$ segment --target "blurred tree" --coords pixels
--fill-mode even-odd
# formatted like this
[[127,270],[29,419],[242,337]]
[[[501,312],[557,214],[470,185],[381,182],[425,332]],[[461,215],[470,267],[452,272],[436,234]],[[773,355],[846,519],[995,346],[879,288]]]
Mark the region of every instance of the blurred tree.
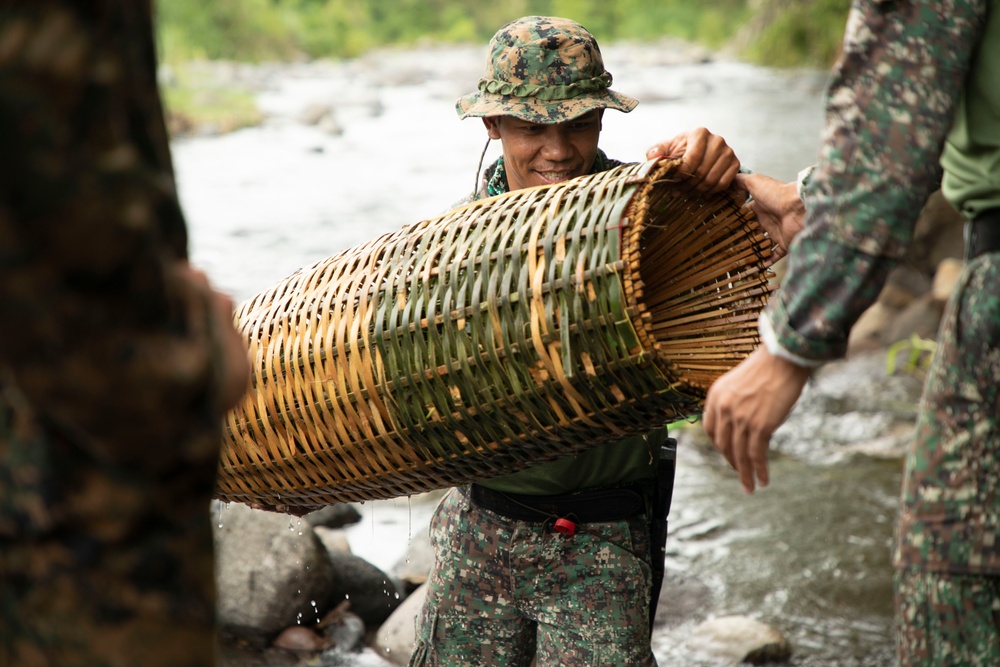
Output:
[[851,0],[752,0],[752,16],[739,40],[743,47],[741,51],[752,61],[762,64],[781,67],[806,65],[824,68],[831,66],[838,54],[842,41]]
[[746,53],[761,64],[828,66],[840,42],[849,0],[716,0],[710,3],[672,0],[504,0],[495,3],[478,0],[213,0],[161,0],[159,5],[161,42],[167,60],[199,58],[257,60],[299,57],[351,57],[377,46],[413,44],[424,40],[476,42],[484,44],[502,24],[524,15],[557,15],[575,19],[590,29],[604,45],[615,40],[654,40],[667,36],[700,42],[714,49],[730,43],[737,34]]

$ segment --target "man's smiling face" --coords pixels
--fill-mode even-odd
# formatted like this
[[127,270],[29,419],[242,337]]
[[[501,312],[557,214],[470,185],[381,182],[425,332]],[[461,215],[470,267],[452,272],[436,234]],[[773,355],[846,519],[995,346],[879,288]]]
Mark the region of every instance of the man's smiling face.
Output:
[[595,109],[573,119],[555,124],[542,124],[530,122],[511,116],[495,116],[482,118],[491,139],[499,139],[502,143],[505,168],[510,191],[536,186],[560,182],[589,173],[596,157],[602,122],[603,109]]

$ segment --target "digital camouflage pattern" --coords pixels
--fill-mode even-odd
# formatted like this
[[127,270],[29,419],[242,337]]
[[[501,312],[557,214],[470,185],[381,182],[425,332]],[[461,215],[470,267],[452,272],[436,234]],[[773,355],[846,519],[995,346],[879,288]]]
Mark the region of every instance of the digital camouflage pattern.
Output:
[[176,269],[186,255],[187,236],[174,185],[168,141],[158,94],[151,8],[149,0],[8,0],[0,4],[0,338],[0,666],[33,667],[205,667],[215,664],[215,590],[210,506],[220,441],[220,411],[214,407],[218,385],[208,291],[197,291]]
[[897,640],[900,665],[986,667],[1000,664],[1000,642],[997,637],[997,629],[1000,625],[1000,578],[908,570],[896,571],[895,585],[899,601],[897,612],[903,620]]
[[621,521],[580,525],[571,537],[557,532],[551,523],[515,521],[470,504],[466,487],[450,490],[441,502],[431,522],[431,534],[436,556],[425,603],[417,625],[417,644],[409,667],[476,665],[527,667],[537,651],[538,664],[577,667],[596,665],[625,665],[636,667],[656,665],[649,643],[650,543],[646,516]]
[[1000,440],[1000,253],[989,253],[971,261],[962,274],[944,315],[917,422],[915,446],[907,456],[894,560],[899,570],[895,594],[900,658],[903,666],[1000,665]]
[[478,91],[458,99],[456,108],[461,118],[489,116],[514,116],[530,122],[549,124],[568,121],[596,108],[610,108],[629,113],[638,104],[638,100],[611,90],[612,76],[605,69],[602,55],[596,40],[583,26],[566,18],[529,16],[511,22],[500,28],[490,41],[486,74],[479,82]]
[[944,314],[938,336],[938,343],[928,376],[916,427],[916,446],[910,450],[906,462],[895,559],[899,566],[954,573],[988,573],[1000,576],[1000,253],[989,253],[972,260],[962,273]]

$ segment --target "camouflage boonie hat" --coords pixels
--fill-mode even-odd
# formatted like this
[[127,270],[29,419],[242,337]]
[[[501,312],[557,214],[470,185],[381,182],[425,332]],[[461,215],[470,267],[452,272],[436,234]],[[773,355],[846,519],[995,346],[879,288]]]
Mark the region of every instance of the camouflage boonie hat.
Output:
[[510,22],[497,31],[490,43],[490,54],[485,77],[479,81],[478,92],[459,98],[455,106],[460,118],[510,115],[532,122],[550,124],[566,121],[598,108],[609,108],[630,112],[638,103],[637,99],[609,90],[613,77],[605,70],[602,56],[595,38],[581,25],[568,19],[553,17],[529,16]]

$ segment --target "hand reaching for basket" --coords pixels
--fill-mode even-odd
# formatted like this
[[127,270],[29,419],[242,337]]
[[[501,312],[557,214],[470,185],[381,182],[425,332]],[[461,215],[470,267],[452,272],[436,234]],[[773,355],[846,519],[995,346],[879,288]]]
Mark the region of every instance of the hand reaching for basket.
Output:
[[192,266],[185,261],[178,261],[175,266],[178,278],[188,286],[192,293],[199,294],[207,305],[206,319],[203,324],[207,329],[216,349],[217,364],[221,367],[216,371],[217,384],[216,391],[216,401],[219,409],[225,411],[233,407],[249,388],[250,374],[250,365],[247,344],[243,337],[235,327],[233,319],[233,302],[229,296],[213,288],[204,272]]
[[698,128],[681,134],[669,140],[656,144],[646,151],[646,159],[665,158],[681,158],[681,172],[689,174],[686,184],[698,192],[707,193],[717,193],[726,190],[732,183],[740,168],[740,163],[733,150],[721,136],[715,135],[705,128]]
[[704,428],[716,447],[739,474],[743,488],[748,494],[754,491],[756,481],[763,489],[769,482],[767,459],[771,435],[788,416],[805,386],[812,369],[771,354],[766,347],[759,347],[738,365],[715,381],[708,391],[702,418]]
[[805,216],[805,207],[798,193],[798,183],[794,181],[785,183],[761,174],[736,174],[735,179],[736,186],[747,191],[751,198],[744,205],[755,213],[761,226],[775,244],[772,250],[772,259],[776,261],[786,255],[788,247],[794,238],[802,229]]

